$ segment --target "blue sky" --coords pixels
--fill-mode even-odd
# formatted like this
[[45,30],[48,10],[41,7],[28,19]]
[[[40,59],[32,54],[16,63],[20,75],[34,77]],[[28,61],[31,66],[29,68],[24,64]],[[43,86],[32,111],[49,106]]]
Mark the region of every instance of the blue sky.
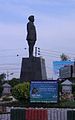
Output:
[[[24,56],[24,52],[25,52],[23,49],[28,47],[25,38],[26,40],[26,25],[28,21],[27,19],[29,15],[33,14],[35,17],[35,23],[37,31],[37,38],[38,38],[35,46],[37,46],[41,48],[42,49],[51,50],[47,52],[51,52],[50,54],[50,58],[47,59],[47,57],[46,58],[48,62],[47,63],[56,59],[56,57],[52,58],[51,57],[54,53],[50,51],[57,51],[56,54],[58,53],[58,55],[59,55],[64,52],[74,58],[75,46],[75,6],[75,0],[0,0],[0,53],[5,56],[7,54],[8,56],[8,54],[12,56],[18,54],[16,53],[21,54],[22,58]],[[1,64],[5,62],[9,62],[8,63],[11,61],[13,63],[14,61],[18,62],[17,61],[15,58],[11,60],[9,60],[6,58],[4,58],[2,57],[0,61]],[[25,53],[25,58],[28,54],[29,53]],[[12,52],[15,50],[16,50],[16,52]],[[17,60],[19,61],[20,59],[21,61],[21,58]],[[4,52],[1,51],[4,50]],[[7,60],[5,61],[4,61],[5,59]],[[47,56],[47,54],[45,55]],[[49,67],[49,64],[48,65]]]

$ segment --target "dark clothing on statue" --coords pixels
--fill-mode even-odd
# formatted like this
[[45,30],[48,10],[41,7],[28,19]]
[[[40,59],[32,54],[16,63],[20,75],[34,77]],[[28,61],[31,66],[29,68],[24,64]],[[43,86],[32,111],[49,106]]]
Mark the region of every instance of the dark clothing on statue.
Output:
[[33,48],[35,44],[35,41],[28,41],[29,49],[29,57],[32,57],[33,55]]
[[[29,57],[32,57],[33,55],[33,51],[36,40],[36,29],[33,22],[35,21],[30,21],[32,19],[29,19],[29,21],[27,24],[27,38],[26,39],[28,43],[29,49]],[[33,20],[34,20],[34,19],[33,18]]]
[[27,25],[27,39],[26,37],[27,41],[36,41],[36,30],[33,22],[28,22]]

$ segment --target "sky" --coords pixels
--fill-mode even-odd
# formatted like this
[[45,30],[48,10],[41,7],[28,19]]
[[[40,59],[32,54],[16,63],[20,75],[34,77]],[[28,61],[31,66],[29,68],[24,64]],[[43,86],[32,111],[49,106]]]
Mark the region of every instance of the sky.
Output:
[[15,76],[15,73],[19,75],[20,74],[20,70],[22,57],[27,57],[28,55],[28,49],[26,38],[26,26],[28,21],[28,17],[31,15],[34,15],[35,17],[35,24],[37,32],[37,41],[35,45],[36,46],[40,48],[40,52],[41,56],[45,58],[46,62],[46,68],[48,73],[48,77],[53,77],[52,70],[52,62],[59,59],[60,54],[64,53],[70,56],[70,58],[74,59],[75,57],[75,13],[75,0],[31,0],[0,0],[0,63],[1,67],[0,69],[0,73],[4,71],[3,70],[8,74],[9,74],[12,72],[13,72]]

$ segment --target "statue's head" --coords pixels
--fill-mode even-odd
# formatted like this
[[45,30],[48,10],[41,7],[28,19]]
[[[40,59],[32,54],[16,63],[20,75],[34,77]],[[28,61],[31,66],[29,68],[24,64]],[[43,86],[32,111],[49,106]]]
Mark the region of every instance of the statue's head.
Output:
[[34,16],[32,15],[28,17],[28,20],[32,22],[34,22]]

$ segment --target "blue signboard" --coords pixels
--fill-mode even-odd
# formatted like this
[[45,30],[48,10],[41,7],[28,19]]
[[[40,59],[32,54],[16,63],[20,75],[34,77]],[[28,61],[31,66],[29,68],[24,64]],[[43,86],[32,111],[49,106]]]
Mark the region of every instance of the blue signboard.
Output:
[[48,80],[44,81],[31,81],[30,94],[30,102],[36,102],[49,103],[57,103],[58,101],[58,85],[57,81],[54,80],[50,81],[46,81]]

